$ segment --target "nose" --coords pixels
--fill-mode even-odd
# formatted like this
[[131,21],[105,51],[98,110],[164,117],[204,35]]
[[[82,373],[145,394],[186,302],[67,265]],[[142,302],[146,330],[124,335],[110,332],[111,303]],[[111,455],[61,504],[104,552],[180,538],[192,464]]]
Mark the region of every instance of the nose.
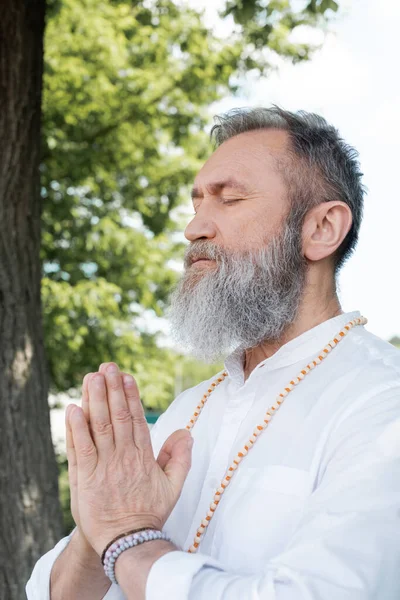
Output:
[[198,213],[195,216],[186,227],[184,234],[187,240],[193,242],[200,239],[211,239],[215,237],[216,233],[215,226],[211,220],[206,218]]

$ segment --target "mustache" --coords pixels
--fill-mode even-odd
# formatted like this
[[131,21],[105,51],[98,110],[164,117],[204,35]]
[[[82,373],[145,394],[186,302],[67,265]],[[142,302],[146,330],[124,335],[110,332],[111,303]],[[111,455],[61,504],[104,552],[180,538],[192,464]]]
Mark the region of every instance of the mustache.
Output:
[[186,249],[184,257],[184,265],[186,269],[191,265],[194,260],[201,258],[205,258],[211,260],[220,261],[224,260],[227,255],[227,253],[217,246],[208,241],[203,242],[194,242]]

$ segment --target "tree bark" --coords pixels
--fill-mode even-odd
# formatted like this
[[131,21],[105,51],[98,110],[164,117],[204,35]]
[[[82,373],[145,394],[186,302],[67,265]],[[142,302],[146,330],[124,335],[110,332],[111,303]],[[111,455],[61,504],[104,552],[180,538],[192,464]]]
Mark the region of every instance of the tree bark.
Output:
[[41,265],[40,254],[42,209],[39,171],[42,81],[43,69],[43,38],[45,22],[45,0],[2,0],[0,10],[0,378],[0,599],[25,600],[25,586],[37,559],[62,537],[62,517],[58,496],[57,466],[51,436],[48,402],[48,368],[44,348],[41,306]]

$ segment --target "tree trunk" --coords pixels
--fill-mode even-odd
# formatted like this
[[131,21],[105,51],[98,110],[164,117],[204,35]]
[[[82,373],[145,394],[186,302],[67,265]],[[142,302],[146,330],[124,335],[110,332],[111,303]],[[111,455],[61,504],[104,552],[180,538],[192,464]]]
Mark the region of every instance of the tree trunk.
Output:
[[41,269],[40,252],[41,230],[41,207],[39,165],[45,0],[2,0],[0,11],[0,377],[0,598],[6,600],[26,599],[25,586],[36,560],[62,537],[62,517],[58,497],[57,469],[51,435],[48,402],[48,371],[44,349],[41,307]]

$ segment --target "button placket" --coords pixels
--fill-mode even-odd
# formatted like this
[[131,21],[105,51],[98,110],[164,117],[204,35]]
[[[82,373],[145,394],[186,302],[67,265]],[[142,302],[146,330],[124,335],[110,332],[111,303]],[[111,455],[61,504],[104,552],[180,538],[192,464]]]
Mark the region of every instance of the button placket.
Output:
[[[185,547],[189,545],[194,535],[197,523],[201,519],[222,479],[228,466],[229,455],[238,433],[240,426],[251,407],[254,401],[255,393],[247,394],[237,398],[235,397],[240,395],[240,391],[237,391],[227,404],[223,415],[221,424],[213,451],[211,455],[210,461],[201,491],[199,503],[185,543]],[[215,525],[213,523],[211,529],[208,533],[208,538],[212,536],[212,531]]]
[[[229,432],[229,444],[225,444],[224,448],[222,448],[222,434],[216,445],[215,453],[224,456],[223,469],[219,470],[220,475],[217,479],[217,487],[219,486],[230,463],[229,457],[232,451],[233,446],[238,436],[240,427],[254,404],[256,392],[252,392],[242,396],[238,401],[236,398],[231,400],[227,405],[223,421],[223,425]],[[219,525],[217,515],[210,524],[208,534],[211,538],[212,535],[210,550],[212,556],[215,549],[215,535]]]
[[[201,493],[201,500],[194,519],[194,523],[203,516],[204,510],[204,506],[207,507],[212,499],[214,493],[220,484],[228,467],[229,457],[238,434],[241,425],[254,402],[255,392],[253,392],[236,399],[232,402],[233,399],[227,404],[216,443],[214,448]],[[207,534],[209,540],[212,535],[217,522],[211,524]],[[187,539],[186,543],[190,542],[192,538],[189,536],[195,531],[192,531],[193,524],[192,523],[190,534]]]

